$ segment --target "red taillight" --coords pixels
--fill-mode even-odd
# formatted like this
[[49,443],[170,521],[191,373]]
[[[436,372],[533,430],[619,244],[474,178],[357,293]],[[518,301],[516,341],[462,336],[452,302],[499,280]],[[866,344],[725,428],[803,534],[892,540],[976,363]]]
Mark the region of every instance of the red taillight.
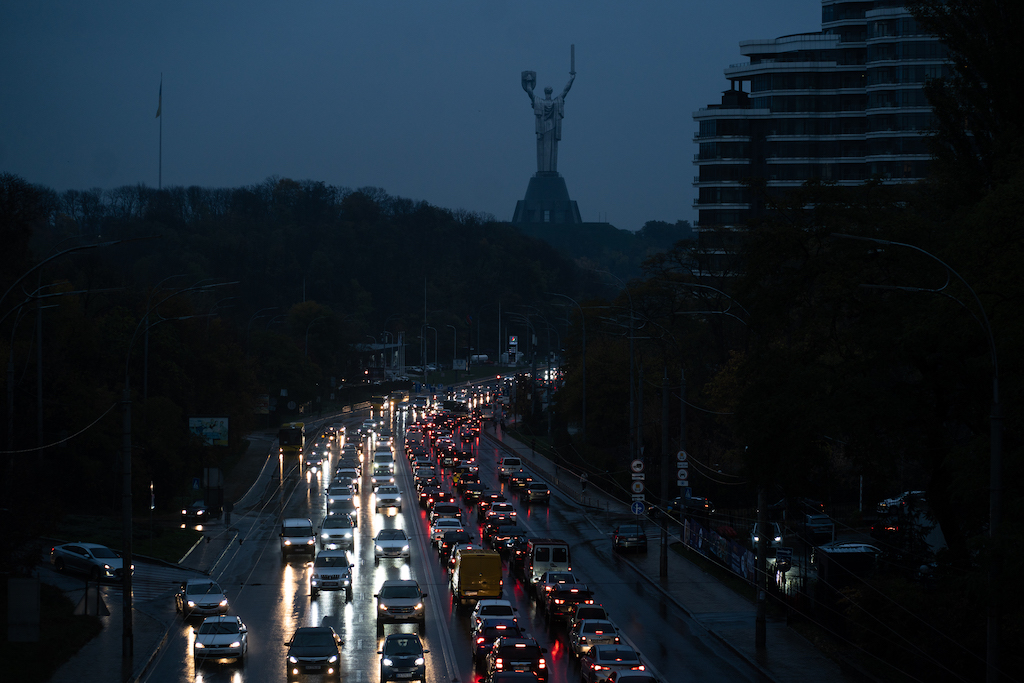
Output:
[[495,661],[495,668],[500,669],[503,667],[503,660],[500,658],[496,658]]
[[546,664],[545,659],[541,658],[538,662],[538,668],[542,669],[546,667]]
[[476,644],[480,644],[485,642],[486,638],[482,637],[478,637],[476,642],[478,643]]

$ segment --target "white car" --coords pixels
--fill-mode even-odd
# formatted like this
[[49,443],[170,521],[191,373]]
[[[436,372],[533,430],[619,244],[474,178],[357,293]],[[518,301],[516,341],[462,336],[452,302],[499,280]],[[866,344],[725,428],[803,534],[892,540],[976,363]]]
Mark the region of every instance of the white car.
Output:
[[374,492],[381,486],[393,485],[395,482],[395,478],[393,472],[388,468],[379,468],[374,470],[371,480]]
[[326,494],[327,504],[332,505],[343,500],[352,500],[354,505],[358,508],[358,499],[354,488],[351,484],[339,483],[332,483]]
[[119,581],[122,579],[123,561],[122,557],[107,547],[96,543],[83,543],[79,542],[55,546],[51,548],[50,560],[57,572],[70,571],[80,572],[89,576],[91,580],[111,579]]
[[356,525],[350,515],[341,514],[326,516],[321,524],[319,537],[321,549],[327,550],[350,549],[354,547],[354,530]]
[[194,660],[197,668],[203,660],[233,659],[240,665],[244,664],[247,648],[247,629],[238,616],[211,616],[206,618],[196,631],[193,649]]
[[580,657],[591,649],[594,645],[603,644],[617,644],[621,642],[617,627],[610,620],[586,619],[576,623],[569,632],[569,645],[575,656]]
[[[783,540],[783,536],[780,524],[777,522],[770,522],[768,527],[770,531],[767,540],[767,548],[777,548],[781,547]],[[755,551],[756,551],[760,535],[760,528],[758,523],[753,523],[751,531],[751,544]]]
[[445,533],[449,531],[455,531],[464,530],[463,524],[460,520],[453,518],[439,518],[430,526],[430,534],[431,542],[437,545],[443,538]]
[[189,580],[182,582],[175,596],[175,603],[176,611],[181,613],[186,619],[194,615],[225,615],[228,610],[228,601],[222,589],[217,582],[207,578]]
[[517,610],[509,600],[499,599],[484,599],[478,600],[471,615],[470,624],[478,624],[483,618],[494,617],[507,618],[518,623],[517,616]]
[[320,590],[344,590],[347,602],[352,600],[352,578],[351,569],[354,565],[349,560],[346,552],[342,550],[323,550],[315,558],[310,578],[310,592],[311,598],[316,598]]
[[378,566],[381,559],[392,558],[410,560],[410,540],[403,529],[393,528],[380,530],[374,540],[374,564]]
[[378,487],[375,493],[375,507],[377,511],[389,508],[395,508],[399,513],[402,508],[402,500],[401,493],[397,487],[392,485],[383,485]]

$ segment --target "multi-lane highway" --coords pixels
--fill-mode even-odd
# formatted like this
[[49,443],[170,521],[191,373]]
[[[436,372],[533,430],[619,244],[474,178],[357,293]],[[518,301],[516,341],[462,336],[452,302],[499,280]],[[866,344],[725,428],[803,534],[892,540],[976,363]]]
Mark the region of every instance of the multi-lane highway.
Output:
[[[244,529],[244,543],[232,543],[210,572],[230,598],[230,613],[239,615],[248,627],[249,649],[245,666],[207,664],[197,671],[190,655],[197,621],[186,622],[179,617],[143,680],[155,683],[187,681],[284,681],[287,638],[300,626],[331,624],[344,640],[341,680],[378,682],[381,638],[377,636],[374,594],[387,578],[414,578],[426,592],[427,621],[420,634],[429,653],[426,657],[428,683],[481,682],[481,675],[473,668],[468,611],[452,610],[448,577],[429,541],[426,515],[415,501],[415,486],[401,437],[415,415],[401,411],[389,418],[396,436],[396,480],[406,499],[401,512],[390,516],[374,512],[369,475],[364,469],[358,526],[352,558],[354,590],[351,602],[346,602],[344,592],[323,592],[311,600],[309,588],[309,561],[301,556],[282,560],[277,530],[282,517],[309,517],[317,528],[326,513],[323,479],[302,474],[296,463],[286,464],[274,475],[282,481],[265,505],[249,511],[234,526]],[[646,664],[662,681],[761,681],[763,677],[683,616],[667,609],[662,598],[636,581],[611,551],[609,533],[618,520],[583,509],[556,493],[549,505],[527,506],[511,495],[507,496],[518,509],[519,524],[532,536],[563,538],[571,544],[574,572],[593,589],[619,627],[625,640],[641,652]],[[550,683],[578,682],[581,671],[568,647],[564,625],[550,630],[520,583],[505,571],[505,597],[517,605],[520,624],[547,649]],[[374,567],[373,538],[381,528],[403,527],[411,538],[411,561],[384,560]],[[488,436],[472,441],[483,482],[501,489],[496,470],[498,447]],[[147,608],[173,620],[173,599],[151,602]],[[466,507],[466,528],[479,536],[476,515]],[[420,630],[414,625],[386,625],[385,633]],[[358,421],[353,417],[347,433],[355,434]],[[336,446],[331,451],[332,465],[340,454]]]

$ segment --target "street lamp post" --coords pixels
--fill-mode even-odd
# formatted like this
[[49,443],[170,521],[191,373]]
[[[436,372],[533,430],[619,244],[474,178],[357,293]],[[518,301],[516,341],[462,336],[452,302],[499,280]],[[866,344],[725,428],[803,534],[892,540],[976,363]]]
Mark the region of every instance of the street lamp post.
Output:
[[584,444],[586,442],[586,345],[586,337],[585,318],[583,310],[579,303],[567,295],[549,292],[548,294],[561,297],[567,299],[575,305],[579,309],[581,318],[582,338],[582,411],[581,433]]
[[[972,296],[981,318],[974,316],[987,336],[992,374],[992,393],[990,419],[990,515],[988,534],[993,549],[988,568],[987,625],[987,644],[986,648],[987,680],[993,683],[999,679],[1000,656],[999,597],[996,590],[1000,573],[1000,559],[997,539],[1001,523],[1003,414],[999,394],[999,374],[997,352],[988,316],[976,292],[958,272],[935,255],[915,245],[887,240],[847,234],[833,233],[833,237],[870,242],[887,246],[898,246],[908,248],[926,256],[938,263],[965,286]],[[946,285],[939,289],[896,286],[867,286],[911,292],[942,293]]]

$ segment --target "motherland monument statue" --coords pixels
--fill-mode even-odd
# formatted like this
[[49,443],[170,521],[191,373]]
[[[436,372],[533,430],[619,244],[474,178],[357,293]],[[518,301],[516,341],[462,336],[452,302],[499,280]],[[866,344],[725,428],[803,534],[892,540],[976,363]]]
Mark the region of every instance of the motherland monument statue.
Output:
[[537,173],[557,173],[557,150],[558,142],[561,138],[561,121],[564,116],[564,99],[571,87],[575,78],[574,57],[574,46],[571,46],[571,55],[570,79],[559,96],[552,98],[553,89],[549,86],[544,89],[545,97],[541,98],[533,93],[536,86],[536,71],[522,71],[522,86],[529,96],[532,104],[536,121],[535,127],[537,142]]

